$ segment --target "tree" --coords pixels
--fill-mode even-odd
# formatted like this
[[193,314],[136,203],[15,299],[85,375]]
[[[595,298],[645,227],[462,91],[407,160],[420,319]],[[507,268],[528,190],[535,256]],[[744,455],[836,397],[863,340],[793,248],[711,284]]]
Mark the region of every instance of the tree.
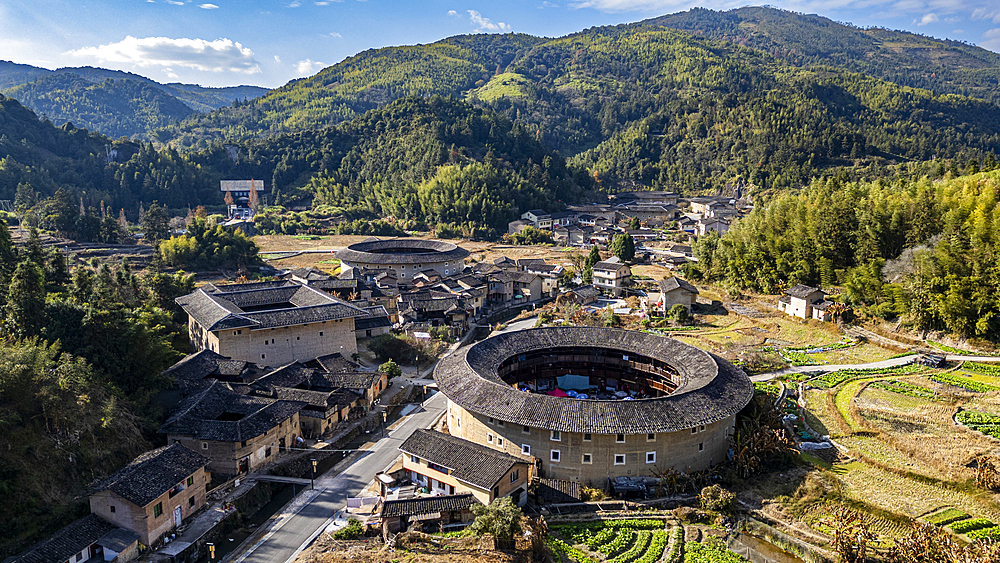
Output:
[[169,218],[166,208],[154,202],[145,213],[142,219],[142,227],[144,231],[144,238],[151,246],[158,246],[160,242],[169,238]]
[[477,517],[470,527],[470,532],[474,535],[481,536],[487,534],[493,535],[499,545],[508,545],[512,543],[514,538],[521,530],[521,519],[523,515],[519,507],[515,505],[510,497],[503,497],[494,500],[490,505],[486,506],[478,504],[473,505],[472,510]]
[[379,371],[386,374],[387,378],[391,380],[394,378],[402,375],[402,371],[399,365],[395,363],[391,358],[379,367]]
[[637,217],[632,217],[629,222],[629,228],[632,230],[637,230],[641,228],[641,222],[639,218]]
[[628,262],[634,259],[635,253],[635,245],[634,240],[630,234],[626,233],[622,233],[615,236],[612,240],[609,246],[609,250],[623,262]]
[[672,306],[667,312],[666,317],[671,320],[678,322],[685,322],[689,320],[691,315],[687,307],[679,303]]
[[834,540],[833,545],[834,549],[840,556],[840,560],[845,563],[864,563],[868,561],[869,552],[873,550],[873,544],[879,538],[870,529],[868,524],[860,513],[845,506],[839,506],[834,513]]
[[595,244],[591,249],[584,263],[584,269],[592,269],[593,266],[601,261],[601,256],[598,248]]
[[34,263],[30,261],[21,261],[14,273],[9,287],[5,312],[5,332],[19,338],[25,338],[38,335],[45,326],[45,299],[44,276],[41,269]]

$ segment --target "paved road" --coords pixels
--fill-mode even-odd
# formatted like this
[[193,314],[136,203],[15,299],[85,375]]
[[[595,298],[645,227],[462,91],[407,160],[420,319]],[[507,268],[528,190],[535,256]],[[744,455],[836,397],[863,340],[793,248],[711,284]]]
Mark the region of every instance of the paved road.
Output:
[[356,496],[370,483],[376,473],[383,470],[393,462],[399,454],[398,446],[417,429],[430,427],[446,409],[446,398],[439,392],[425,402],[423,408],[416,411],[407,418],[385,438],[376,443],[373,449],[338,475],[331,477],[320,477],[317,481],[317,489],[321,491],[296,514],[286,519],[236,561],[250,563],[280,563],[289,561],[299,550],[314,539],[336,513],[344,507],[349,496]]

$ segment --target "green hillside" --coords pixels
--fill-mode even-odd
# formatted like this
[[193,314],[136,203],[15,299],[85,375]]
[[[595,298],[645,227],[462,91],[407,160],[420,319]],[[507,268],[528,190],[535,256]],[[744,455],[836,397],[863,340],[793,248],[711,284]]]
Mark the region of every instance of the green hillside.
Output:
[[147,138],[152,130],[169,125],[197,112],[206,112],[264,95],[268,89],[254,86],[241,86],[213,88],[178,83],[162,84],[136,74],[93,67],[64,68],[54,71],[0,60],[0,92],[17,99],[37,113],[45,116],[58,125],[68,122],[113,137],[127,136]]
[[981,98],[1000,104],[1000,54],[966,43],[880,28],[862,29],[836,22],[822,16],[801,14],[767,7],[744,7],[725,12],[720,12],[699,8],[647,20],[643,23],[675,28],[713,39],[724,40],[763,51],[796,65],[805,66],[816,64],[835,65],[907,86],[930,89],[938,93],[952,93]]

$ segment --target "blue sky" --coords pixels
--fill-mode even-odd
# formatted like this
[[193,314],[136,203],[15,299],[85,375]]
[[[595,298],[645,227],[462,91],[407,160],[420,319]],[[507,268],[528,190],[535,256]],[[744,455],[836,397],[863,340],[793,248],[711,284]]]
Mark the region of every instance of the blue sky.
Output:
[[[368,48],[431,42],[453,35],[482,32],[516,32],[555,37],[593,26],[630,22],[700,6],[715,9],[728,9],[752,3],[723,0],[521,0],[498,2],[467,0],[432,0],[416,2],[391,0],[0,0],[0,59],[50,68],[90,65],[136,72],[162,82],[176,81],[213,86],[248,84],[277,87],[292,79],[309,75]],[[1000,53],[1000,2],[996,0],[767,0],[767,4],[796,11],[816,14],[861,26],[880,26],[966,41]]]

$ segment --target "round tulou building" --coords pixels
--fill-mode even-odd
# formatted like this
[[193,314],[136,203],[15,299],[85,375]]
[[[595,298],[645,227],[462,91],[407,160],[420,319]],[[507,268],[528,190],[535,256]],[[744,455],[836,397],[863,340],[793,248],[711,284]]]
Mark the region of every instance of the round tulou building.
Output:
[[725,360],[682,342],[646,333],[607,328],[559,327],[503,333],[460,349],[440,361],[433,376],[448,399],[447,425],[452,435],[507,452],[534,456],[539,477],[576,481],[586,486],[605,487],[609,479],[621,476],[652,476],[652,470],[672,468],[688,473],[725,461],[737,413],[750,402],[754,389],[747,375]]
[[464,266],[464,260],[470,252],[454,244],[441,241],[402,238],[400,239],[372,240],[353,244],[336,252],[336,257],[342,262],[342,269],[352,268],[375,269],[394,269],[400,280],[410,280],[417,272],[432,269],[442,276],[448,276],[461,272]]

